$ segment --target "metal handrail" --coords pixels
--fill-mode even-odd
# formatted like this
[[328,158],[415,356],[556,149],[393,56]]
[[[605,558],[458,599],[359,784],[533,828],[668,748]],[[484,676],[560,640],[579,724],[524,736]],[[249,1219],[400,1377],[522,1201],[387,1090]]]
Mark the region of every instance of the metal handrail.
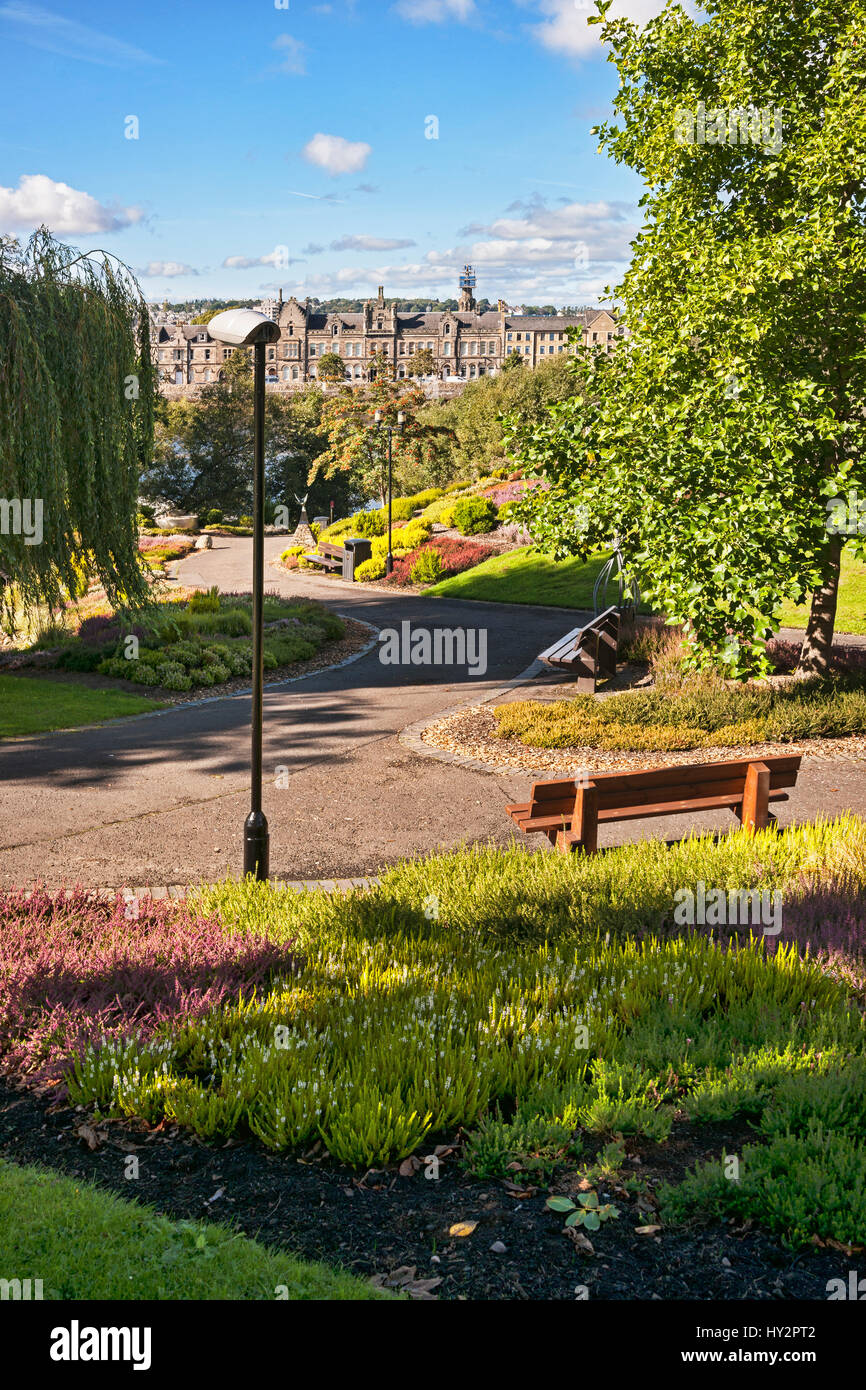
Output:
[[[595,618],[610,606],[607,602],[607,590],[615,568],[618,587],[619,600],[618,607],[624,618],[633,618],[640,603],[640,592],[635,578],[631,577],[626,585],[624,581],[625,567],[619,534],[613,536],[613,553],[600,572],[595,583],[593,591],[593,610]],[[599,592],[603,594],[601,605],[599,601]]]

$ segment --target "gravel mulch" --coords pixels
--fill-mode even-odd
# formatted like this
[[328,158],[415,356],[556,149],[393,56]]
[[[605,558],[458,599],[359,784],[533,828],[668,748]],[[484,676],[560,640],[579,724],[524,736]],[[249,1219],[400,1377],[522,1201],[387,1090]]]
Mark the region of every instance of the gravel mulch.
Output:
[[582,747],[546,749],[528,747],[515,738],[496,737],[497,721],[491,704],[472,704],[429,724],[420,735],[424,743],[455,755],[487,763],[496,768],[508,767],[523,771],[571,772],[578,768],[594,771],[645,769],[690,763],[695,761],[712,762],[746,757],[755,758],[777,754],[801,754],[824,759],[866,760],[866,736],[858,735],[835,739],[821,738],[791,743],[773,743],[725,748],[695,749],[678,752],[621,752]]

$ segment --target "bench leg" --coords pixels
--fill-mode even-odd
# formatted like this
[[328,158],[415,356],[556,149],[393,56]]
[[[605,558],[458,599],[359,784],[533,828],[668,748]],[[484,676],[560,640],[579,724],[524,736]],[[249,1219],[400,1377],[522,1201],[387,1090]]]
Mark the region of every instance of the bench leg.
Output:
[[751,831],[766,828],[769,822],[770,769],[765,763],[751,763],[747,770],[742,808],[740,816],[743,827]]
[[598,835],[598,789],[591,782],[586,788],[578,788],[573,812],[571,829],[557,832],[556,847],[560,853],[569,853],[580,850],[588,854],[596,854]]

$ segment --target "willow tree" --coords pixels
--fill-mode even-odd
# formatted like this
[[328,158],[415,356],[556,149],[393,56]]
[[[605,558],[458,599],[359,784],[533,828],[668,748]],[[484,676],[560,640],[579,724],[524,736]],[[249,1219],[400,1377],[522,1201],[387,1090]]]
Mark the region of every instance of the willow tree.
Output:
[[[518,444],[553,486],[533,496],[532,533],[559,554],[580,553],[618,533],[647,596],[687,631],[695,665],[723,660],[730,674],[744,676],[767,668],[764,646],[785,601],[812,602],[799,673],[809,675],[826,671],[833,634],[844,531],[828,522],[842,510],[838,499],[866,491],[866,51],[865,0],[705,0],[696,19],[672,2],[644,27],[609,18],[609,0],[599,0],[594,18],[620,76],[614,120],[598,128],[602,148],[643,178],[644,223],[618,293],[631,338],[609,358],[584,356],[575,364],[575,398],[523,432]],[[851,544],[863,547],[855,524]]]
[[0,605],[6,620],[14,621],[15,607],[45,604],[53,610],[78,589],[85,573],[100,581],[114,605],[134,605],[146,596],[146,587],[138,556],[136,516],[139,476],[151,455],[156,386],[150,348],[148,311],[136,281],[127,268],[103,252],[82,255],[57,241],[42,227],[24,248],[12,238],[0,238]]

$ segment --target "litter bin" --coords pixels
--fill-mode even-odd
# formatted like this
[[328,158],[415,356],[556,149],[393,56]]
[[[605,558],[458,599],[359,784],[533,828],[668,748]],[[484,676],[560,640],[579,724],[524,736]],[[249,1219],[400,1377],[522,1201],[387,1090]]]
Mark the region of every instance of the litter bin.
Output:
[[372,557],[372,542],[366,538],[348,538],[343,541],[344,553],[342,575],[343,580],[354,581],[356,568],[364,561]]
[[313,519],[313,524],[318,524],[321,530],[323,530],[329,526],[330,522],[328,516],[318,516]]

